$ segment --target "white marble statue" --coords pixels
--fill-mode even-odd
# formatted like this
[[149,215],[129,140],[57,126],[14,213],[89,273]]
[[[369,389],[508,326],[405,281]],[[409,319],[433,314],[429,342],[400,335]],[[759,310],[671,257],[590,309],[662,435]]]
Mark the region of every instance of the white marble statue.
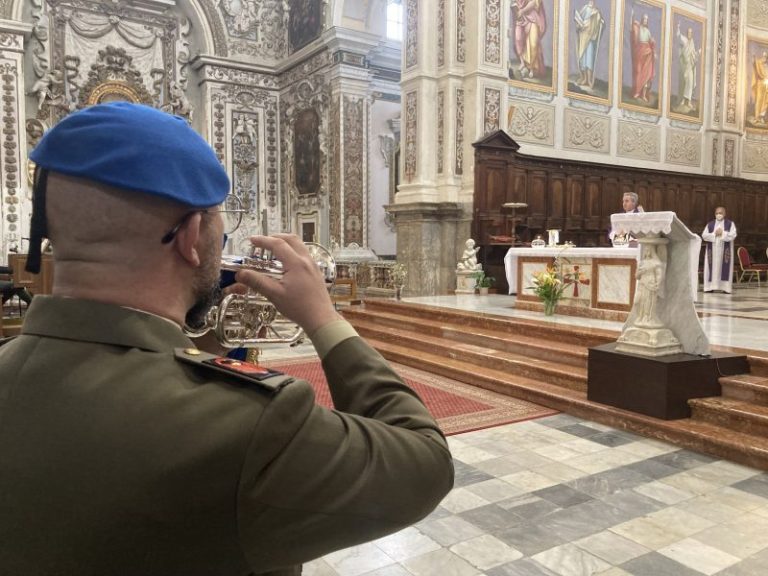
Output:
[[666,261],[666,247],[662,244],[658,245],[649,243],[643,246],[642,259],[638,265],[636,275],[637,285],[635,299],[637,310],[636,326],[651,327],[661,327],[662,325],[656,313],[656,304],[658,299],[664,297],[664,288]]
[[477,271],[483,269],[477,260],[477,254],[481,248],[475,246],[475,241],[470,238],[465,243],[465,249],[457,265],[457,270],[462,271]]

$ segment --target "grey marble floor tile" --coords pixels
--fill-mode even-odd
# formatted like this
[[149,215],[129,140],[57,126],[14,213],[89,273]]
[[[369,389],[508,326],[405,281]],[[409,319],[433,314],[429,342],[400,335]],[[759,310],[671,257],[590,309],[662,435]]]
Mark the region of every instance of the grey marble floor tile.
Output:
[[561,508],[552,502],[529,494],[518,498],[510,499],[497,503],[501,507],[511,512],[523,521],[530,521],[551,513]]
[[650,460],[685,470],[713,462],[715,460],[709,456],[686,450],[678,450],[652,458]]
[[521,552],[491,535],[487,534],[467,541],[456,544],[450,548],[453,553],[463,558],[474,566],[482,570],[486,570],[498,566],[517,560],[524,556]]
[[527,556],[532,555],[567,542],[568,540],[548,529],[540,526],[535,522],[530,523],[522,523],[514,527],[494,535],[512,547],[520,551]]
[[524,558],[519,560],[490,569],[484,573],[488,576],[559,576],[537,562],[529,558]]
[[628,572],[634,576],[702,576],[702,573],[687,567],[671,559],[656,552],[651,552],[629,561],[621,565],[620,568]]
[[632,505],[630,501],[622,502],[626,507],[622,508],[612,505],[603,500],[594,500],[568,509],[576,518],[582,518],[587,519],[597,528],[592,533],[604,528],[608,528],[635,518],[641,514],[635,505]]
[[559,428],[560,431],[582,438],[588,438],[597,434],[600,434],[600,432],[594,429],[584,425],[580,423],[564,426]]
[[480,482],[493,479],[494,476],[458,460],[454,459],[454,468],[455,472],[454,483],[454,487],[463,487]]
[[609,531],[603,531],[573,542],[578,546],[588,551],[598,557],[613,565],[619,565],[632,559],[646,554],[651,551],[647,548],[631,540]]
[[674,543],[658,550],[658,553],[670,558],[694,570],[710,575],[739,563],[741,559],[713,547],[704,544],[694,539],[688,538]]
[[535,420],[537,424],[554,428],[559,428],[566,426],[583,423],[582,419],[562,413]]
[[611,568],[610,564],[583,549],[576,546],[573,544],[569,543],[542,552],[534,556],[533,560],[545,566],[552,571],[561,576],[581,576],[595,574]]
[[442,549],[437,551],[428,553],[414,558],[409,559],[402,563],[410,573],[416,576],[474,576],[481,572],[465,560],[447,549]]
[[419,525],[418,528],[421,532],[440,544],[447,547],[459,542],[470,539],[483,534],[483,532],[480,528],[458,516],[449,516]]
[[627,465],[624,468],[637,472],[652,479],[659,479],[679,472],[680,468],[668,465],[653,459],[649,459]]
[[454,514],[441,506],[438,506],[423,520],[416,524],[417,528],[421,523],[431,522],[440,518],[449,517]]
[[650,478],[644,475],[624,467],[618,468],[580,478],[566,483],[569,487],[597,498],[603,498],[620,490],[627,489],[650,482]]
[[[538,524],[544,531],[550,531],[565,541],[569,542],[598,532],[612,524],[601,518],[595,518],[585,513],[585,507],[593,502],[583,504],[557,511],[538,520]],[[602,504],[597,502],[598,505]]]
[[768,498],[768,477],[762,474],[733,484],[732,487],[764,498]]
[[716,576],[762,576],[768,573],[768,548],[759,553],[745,559],[741,562],[716,573]]
[[562,508],[566,508],[592,500],[592,496],[572,487],[570,482],[566,484],[561,484],[536,491],[533,494],[554,504]]
[[512,512],[508,511],[496,504],[491,504],[459,513],[458,516],[476,526],[482,530],[489,533],[493,533],[507,529],[520,523],[520,517]]
[[396,533],[377,540],[372,542],[388,556],[398,562],[433,551],[437,550],[441,548],[440,544],[418,530],[414,527],[410,527]]
[[665,504],[654,499],[639,493],[634,490],[621,490],[601,500],[606,505],[621,509],[627,513],[628,517],[635,517],[648,514],[663,509]]
[[[406,568],[399,564],[393,564],[364,574],[364,576],[412,576],[410,572]],[[309,576],[303,573],[302,573],[302,576]]]
[[631,436],[618,432],[611,431],[609,432],[604,432],[594,435],[589,438],[590,441],[599,443],[609,447],[617,447],[637,441],[639,438],[633,435]]

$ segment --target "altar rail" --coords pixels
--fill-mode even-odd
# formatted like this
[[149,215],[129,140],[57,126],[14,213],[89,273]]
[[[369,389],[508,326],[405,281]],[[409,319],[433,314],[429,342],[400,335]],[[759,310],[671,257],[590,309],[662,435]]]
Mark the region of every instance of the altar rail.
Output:
[[624,192],[636,192],[645,211],[673,211],[693,232],[700,233],[719,205],[725,206],[738,231],[737,244],[745,246],[756,261],[762,261],[768,241],[768,183],[735,178],[711,176],[526,155],[519,152],[520,146],[503,131],[497,131],[475,143],[475,178],[472,227],[472,236],[482,249],[480,255],[486,270],[498,279],[500,291],[506,292],[503,259],[509,246],[503,242],[493,242],[490,236],[503,236],[508,229],[509,217],[500,211],[504,203],[520,202],[528,204],[528,209],[517,211],[518,232],[526,232],[531,237],[551,229],[561,229],[560,242],[568,241],[582,247],[609,246],[607,233],[610,228],[610,214],[620,211]]

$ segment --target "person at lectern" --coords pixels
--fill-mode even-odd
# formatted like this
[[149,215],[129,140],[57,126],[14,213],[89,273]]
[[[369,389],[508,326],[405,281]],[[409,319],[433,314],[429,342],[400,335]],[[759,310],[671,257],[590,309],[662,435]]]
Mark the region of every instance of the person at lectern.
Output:
[[737,235],[737,230],[734,222],[726,218],[726,209],[720,206],[715,209],[715,219],[709,222],[702,233],[702,237],[705,242],[704,287],[704,292],[721,291],[730,294],[732,290],[732,285],[734,261],[734,240]]
[[[622,207],[625,213],[640,213],[645,211],[639,203],[639,197],[637,193],[631,192],[623,193],[622,202]],[[608,236],[613,245],[622,246],[628,245],[632,242],[636,239],[622,230],[616,230],[610,229]]]

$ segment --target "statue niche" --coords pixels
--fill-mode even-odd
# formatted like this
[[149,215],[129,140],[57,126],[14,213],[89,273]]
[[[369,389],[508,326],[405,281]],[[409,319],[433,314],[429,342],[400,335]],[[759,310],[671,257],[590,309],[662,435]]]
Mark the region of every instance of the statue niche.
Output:
[[320,190],[320,169],[321,163],[320,140],[320,119],[315,109],[306,109],[296,115],[294,127],[294,181],[299,195],[317,195]]

